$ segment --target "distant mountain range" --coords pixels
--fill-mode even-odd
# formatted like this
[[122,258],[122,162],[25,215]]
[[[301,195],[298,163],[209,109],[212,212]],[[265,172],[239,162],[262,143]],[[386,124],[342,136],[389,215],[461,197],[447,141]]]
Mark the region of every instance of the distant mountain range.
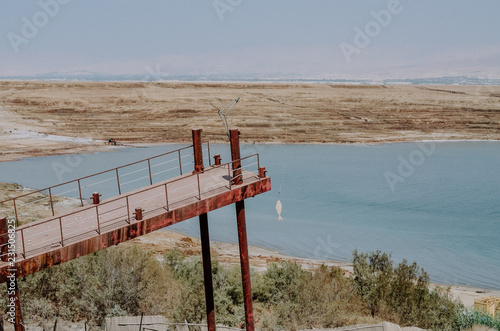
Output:
[[387,85],[407,84],[414,85],[428,85],[432,84],[445,85],[500,85],[500,79],[489,79],[466,76],[443,76],[445,77],[379,79],[372,78],[362,79],[357,79],[341,78],[337,79],[327,78],[312,78],[290,75],[274,74],[276,75],[264,74],[217,74],[195,75],[169,75],[161,73],[139,74],[106,74],[82,70],[67,72],[53,72],[40,74],[19,76],[0,76],[0,80],[33,80],[56,81],[93,81],[97,82],[104,81],[144,81],[148,82],[167,81],[200,82],[271,82],[298,83],[348,84]]

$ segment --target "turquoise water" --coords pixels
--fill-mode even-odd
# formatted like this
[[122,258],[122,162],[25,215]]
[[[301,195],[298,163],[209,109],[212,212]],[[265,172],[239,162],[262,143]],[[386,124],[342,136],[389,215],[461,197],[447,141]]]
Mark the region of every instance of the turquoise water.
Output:
[[[433,282],[500,289],[500,142],[440,142],[417,144],[412,143],[376,145],[243,145],[242,155],[260,153],[261,164],[267,167],[274,190],[246,201],[248,237],[250,243],[295,256],[350,261],[354,249],[361,251],[381,250],[390,253],[397,263],[404,258],[411,262],[416,260],[430,275]],[[16,182],[29,187],[41,188],[164,152],[177,147],[170,145],[145,148],[123,148],[111,153],[100,153],[78,156],[58,156],[34,158],[0,164],[0,181]],[[237,242],[234,205],[209,214],[211,240]],[[170,228],[195,236],[200,235],[196,218],[176,225]],[[229,145],[214,145],[211,153],[222,153],[223,163],[229,160]],[[278,222],[275,206],[280,188],[284,222]],[[54,164],[66,164],[65,173],[57,175]]]

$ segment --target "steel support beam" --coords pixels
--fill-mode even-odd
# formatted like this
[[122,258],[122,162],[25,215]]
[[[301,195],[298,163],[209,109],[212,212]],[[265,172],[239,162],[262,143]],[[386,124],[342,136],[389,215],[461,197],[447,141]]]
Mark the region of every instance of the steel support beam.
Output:
[[232,162],[233,173],[232,178],[233,176],[233,184],[238,185],[243,182],[241,174],[241,160],[240,152],[239,137],[240,133],[238,129],[230,129],[230,139]]
[[[245,207],[243,199],[240,201],[236,202],[236,210],[240,258],[241,269],[243,289],[245,312],[245,321],[247,330],[253,331],[255,329],[253,313],[252,293],[251,289],[250,268],[248,251],[248,247],[246,227]],[[240,147],[239,144],[239,129],[231,129],[230,133],[231,155],[233,163],[233,183],[236,185],[242,184],[243,180],[241,174]]]
[[[208,223],[208,213],[199,214],[200,228],[200,232],[202,251],[203,268],[207,318],[208,330],[211,331],[216,331],[213,285],[210,250],[209,232]],[[194,164],[194,173],[204,172],[201,136],[202,129],[192,129]]]
[[208,329],[210,331],[216,330],[214,303],[213,283],[212,276],[211,260],[209,239],[208,218],[207,213],[199,215],[202,252],[203,268],[204,279],[206,308]]

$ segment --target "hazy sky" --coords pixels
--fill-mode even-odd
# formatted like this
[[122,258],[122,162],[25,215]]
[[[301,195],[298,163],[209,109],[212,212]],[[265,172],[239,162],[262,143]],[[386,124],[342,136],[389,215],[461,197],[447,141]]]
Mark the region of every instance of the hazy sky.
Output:
[[464,74],[495,78],[500,77],[500,0],[494,0],[299,0],[91,0],[0,0],[0,75],[16,75],[84,70],[106,73],[129,73],[149,75],[160,74],[203,74],[207,73],[264,74],[281,73],[333,78],[346,77],[369,78],[382,77],[459,75]]

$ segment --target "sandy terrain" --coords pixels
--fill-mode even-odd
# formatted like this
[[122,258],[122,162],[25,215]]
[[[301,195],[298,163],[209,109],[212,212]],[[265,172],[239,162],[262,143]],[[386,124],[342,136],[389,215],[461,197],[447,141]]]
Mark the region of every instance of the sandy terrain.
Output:
[[220,97],[225,105],[240,96],[239,104],[228,113],[228,124],[241,130],[241,139],[247,142],[302,143],[374,143],[424,140],[483,139],[500,140],[500,86],[361,86],[305,84],[186,83],[40,82],[18,81],[0,83],[0,161],[12,160],[21,157],[95,150],[105,148],[104,142],[112,137],[123,143],[156,143],[189,141],[192,127],[204,128],[204,139],[223,142],[226,138],[224,128],[215,108],[210,105],[212,98]]

